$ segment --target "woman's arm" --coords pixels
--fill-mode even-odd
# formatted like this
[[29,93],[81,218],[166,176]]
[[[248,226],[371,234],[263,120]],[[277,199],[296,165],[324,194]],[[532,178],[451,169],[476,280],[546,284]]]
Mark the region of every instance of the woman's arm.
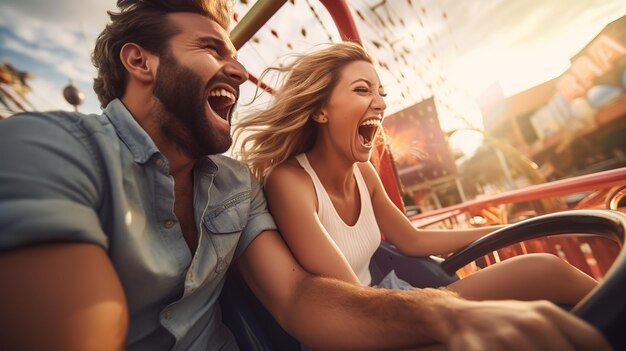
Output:
[[303,268],[312,274],[334,278],[356,284],[361,283],[342,253],[321,223],[317,214],[317,198],[313,184],[307,173],[296,164],[292,164],[288,161],[276,167],[268,176],[265,186],[266,195],[271,212],[278,225],[281,234],[291,251]]
[[404,254],[412,256],[422,256],[444,254],[454,252],[481,237],[503,226],[494,226],[478,228],[450,230],[417,230],[408,219],[393,203],[388,196],[377,173],[371,163],[367,162],[359,164],[360,169],[367,184],[371,195],[373,208],[379,227],[389,241],[393,244]]

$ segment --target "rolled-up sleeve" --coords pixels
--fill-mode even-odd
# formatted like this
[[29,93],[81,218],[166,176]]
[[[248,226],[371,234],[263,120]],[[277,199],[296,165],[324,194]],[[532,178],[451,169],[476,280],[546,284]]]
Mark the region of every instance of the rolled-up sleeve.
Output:
[[243,229],[235,254],[235,259],[239,257],[253,240],[264,231],[269,230],[276,230],[277,227],[268,209],[267,203],[262,189],[259,183],[254,176],[250,173],[251,190],[249,214],[247,223]]
[[81,136],[70,132],[71,128],[60,125],[57,121],[49,119],[45,114],[21,114],[0,122],[0,250],[41,243],[66,241],[95,243],[106,249],[108,245],[108,238],[102,230],[97,212],[101,196],[102,179],[97,164],[97,152],[89,147],[88,136]]

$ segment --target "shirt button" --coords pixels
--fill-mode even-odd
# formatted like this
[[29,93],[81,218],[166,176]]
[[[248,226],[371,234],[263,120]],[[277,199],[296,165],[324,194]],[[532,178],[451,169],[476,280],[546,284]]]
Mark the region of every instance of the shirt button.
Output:
[[217,263],[215,270],[218,274],[225,270],[226,266],[227,268],[227,264],[226,261],[222,258],[218,258]]
[[163,159],[159,158],[156,161],[156,163],[157,167],[161,168],[162,167],[164,163]]
[[168,309],[168,311],[165,311],[163,315],[164,315],[164,318],[168,320],[171,319],[171,313]]
[[164,223],[164,227],[167,229],[171,229],[174,225],[174,221],[172,220],[166,220]]

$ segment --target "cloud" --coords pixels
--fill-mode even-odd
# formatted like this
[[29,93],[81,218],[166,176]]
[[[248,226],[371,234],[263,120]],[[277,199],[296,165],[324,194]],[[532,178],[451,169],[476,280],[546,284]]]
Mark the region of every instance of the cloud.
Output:
[[[2,49],[18,53],[38,62],[40,71],[43,67],[50,72],[54,72],[68,80],[71,79],[78,82],[91,82],[96,72],[90,61],[90,51],[86,38],[81,32],[78,23],[70,23],[57,16],[55,21],[40,19],[37,14],[57,11],[59,7],[40,4],[35,10],[35,2],[26,0],[19,3],[9,2],[0,5],[0,26],[8,30],[11,34],[0,37],[0,42]],[[64,16],[71,16],[71,12]]]
[[82,23],[88,33],[99,33],[104,26],[108,19],[106,12],[108,10],[115,9],[115,0],[83,0],[79,1],[71,0],[57,0],[53,1],[37,0],[3,0],[0,6],[0,13],[4,13],[7,11],[20,14],[15,20],[20,20],[24,18],[31,20],[37,20],[51,25],[69,28],[80,28]]
[[68,103],[66,103],[62,96],[62,87],[54,82],[41,78],[36,77],[28,81],[32,89],[28,96],[28,99],[36,109],[41,111],[52,110],[68,110],[72,108]]
[[19,53],[45,64],[48,69],[57,71],[60,75],[76,81],[87,82],[91,82],[95,74],[95,69],[89,63],[86,58],[83,60],[77,60],[66,54],[61,51],[55,51],[48,49],[37,47],[31,47],[11,38],[5,38],[2,42],[3,48]]
[[53,23],[33,17],[7,5],[0,5],[0,26],[4,27],[25,43],[52,50],[57,50],[65,52],[81,59],[89,57],[89,50],[87,49],[85,36],[81,32],[79,23],[70,26],[57,23]]

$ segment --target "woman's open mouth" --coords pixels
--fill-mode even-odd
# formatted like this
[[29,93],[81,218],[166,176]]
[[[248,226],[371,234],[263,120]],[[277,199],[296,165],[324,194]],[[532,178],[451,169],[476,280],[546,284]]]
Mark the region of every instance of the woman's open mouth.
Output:
[[358,129],[359,139],[364,146],[370,148],[372,147],[373,141],[378,130],[381,125],[381,120],[378,118],[370,118],[359,125]]
[[209,96],[207,100],[210,108],[220,117],[229,123],[232,107],[236,102],[236,96],[229,91],[223,88],[215,88],[209,92]]

